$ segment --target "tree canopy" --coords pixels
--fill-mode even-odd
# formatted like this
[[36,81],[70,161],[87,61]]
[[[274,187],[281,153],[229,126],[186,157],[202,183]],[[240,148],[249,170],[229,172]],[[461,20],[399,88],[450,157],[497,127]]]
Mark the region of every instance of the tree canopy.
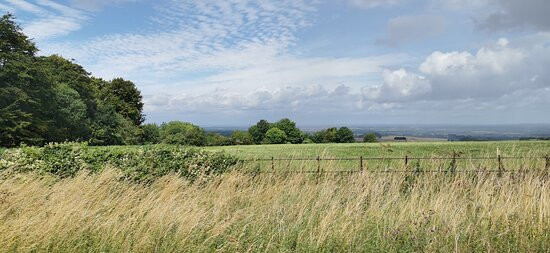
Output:
[[108,81],[93,77],[81,66],[57,55],[45,56],[35,56],[38,51],[35,45],[22,31],[11,14],[0,17],[0,146],[13,147],[21,144],[40,145],[50,142],[77,141],[87,141],[94,145],[112,145],[135,144],[140,142],[142,131],[140,126],[144,119],[142,97],[135,84],[130,81],[119,78]]

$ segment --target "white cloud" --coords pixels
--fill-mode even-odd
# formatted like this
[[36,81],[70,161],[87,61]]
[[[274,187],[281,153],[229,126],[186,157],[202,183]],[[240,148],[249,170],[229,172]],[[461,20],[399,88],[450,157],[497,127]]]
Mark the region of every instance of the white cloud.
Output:
[[[452,115],[463,120],[488,114],[492,115],[489,122],[515,120],[536,122],[536,113],[541,113],[541,109],[550,106],[550,75],[545,67],[550,65],[550,34],[540,34],[509,41],[503,38],[474,52],[433,52],[418,66],[418,72],[403,69],[387,70],[382,61],[342,59],[331,62],[326,59],[307,60],[295,59],[288,62],[288,69],[274,62],[277,67],[259,70],[255,67],[219,75],[208,80],[216,84],[200,90],[187,89],[180,92],[160,93],[146,98],[147,110],[151,112],[169,111],[192,114],[203,112],[206,116],[224,112],[233,115],[254,111],[262,115],[315,115],[335,115],[352,118],[362,114],[384,113],[388,115],[402,115],[407,120],[416,120],[409,115],[421,115],[429,113],[441,119],[453,120]],[[377,84],[366,84],[360,78],[379,74],[383,77]],[[312,69],[311,73],[307,73],[307,65]],[[359,77],[354,75],[355,70],[360,72]],[[344,65],[341,72],[337,65]],[[509,118],[501,118],[508,114]],[[346,84],[334,85],[339,82]]]
[[422,76],[408,72],[403,69],[401,69],[394,71],[385,70],[383,73],[383,85],[365,87],[362,92],[364,97],[371,101],[380,102],[401,102],[422,99],[427,94],[431,93],[431,85],[429,80]]
[[45,12],[44,10],[36,5],[31,3],[24,0],[6,0],[7,3],[11,4],[14,8],[19,9],[24,11],[33,13],[38,14],[44,14]]
[[348,0],[354,5],[363,8],[367,9],[374,8],[382,6],[389,6],[398,4],[402,2],[404,2],[404,0]]
[[210,71],[236,69],[269,61],[275,56],[284,54],[288,48],[295,43],[294,31],[308,25],[308,15],[314,9],[305,1],[243,1],[239,0],[181,1],[172,0],[167,7],[158,8],[160,13],[153,19],[162,28],[135,34],[116,34],[99,37],[90,41],[43,45],[44,51],[48,53],[58,52],[67,57],[81,60],[94,74],[109,78],[115,75],[128,75],[145,70],[163,75],[168,73],[185,72],[208,69]]
[[0,11],[13,13],[14,11],[15,13],[15,9],[14,8],[4,4],[0,3]]
[[141,1],[139,0],[71,0],[71,4],[75,7],[81,9],[89,11],[97,11],[104,7],[109,5],[113,5],[127,3]]
[[397,46],[405,43],[409,43],[413,41],[427,39],[442,34],[446,28],[446,21],[444,17],[432,15],[419,15],[417,16],[400,16],[392,19],[388,22],[387,33],[385,37],[378,40],[381,43],[393,46]]
[[83,12],[50,0],[35,0],[32,4],[30,1],[20,0],[7,0],[8,6],[5,8],[9,8],[16,12],[20,11],[33,13],[35,17],[29,21],[23,21],[22,26],[25,34],[34,39],[41,40],[59,36],[66,35],[81,28],[83,24],[89,17]]

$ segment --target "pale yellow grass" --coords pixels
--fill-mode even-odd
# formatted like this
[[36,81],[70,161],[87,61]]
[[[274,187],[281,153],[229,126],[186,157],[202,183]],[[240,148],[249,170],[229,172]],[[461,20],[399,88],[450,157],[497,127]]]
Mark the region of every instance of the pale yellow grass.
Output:
[[41,251],[58,252],[93,251],[153,252],[254,251],[337,251],[438,251],[447,252],[494,251],[547,251],[550,244],[550,182],[544,172],[499,175],[495,173],[478,174],[408,173],[358,173],[350,175],[265,174],[255,175],[236,171],[210,180],[192,183],[173,175],[164,177],[150,185],[142,185],[124,181],[116,170],[110,169],[100,174],[80,174],[74,178],[60,180],[29,174],[22,174],[0,179],[0,251]]

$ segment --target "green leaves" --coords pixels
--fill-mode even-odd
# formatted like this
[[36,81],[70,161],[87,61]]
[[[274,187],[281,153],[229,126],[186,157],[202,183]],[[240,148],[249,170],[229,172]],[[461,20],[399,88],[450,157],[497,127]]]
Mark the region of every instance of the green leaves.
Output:
[[119,78],[109,82],[92,77],[81,66],[59,56],[36,57],[35,54],[38,50],[32,41],[23,34],[20,27],[16,24],[13,15],[9,14],[0,17],[0,146],[11,147],[23,144],[34,145],[42,145],[49,142],[78,141],[89,141],[94,145],[140,144],[142,131],[139,127],[144,119],[142,97],[133,82]]
[[114,167],[123,171],[127,178],[137,182],[150,182],[170,173],[175,173],[181,176],[192,180],[199,177],[216,175],[227,172],[239,162],[236,158],[222,153],[215,153],[179,146],[162,145],[146,146],[89,147],[85,144],[67,143],[63,144],[50,144],[41,148],[33,147],[27,147],[6,150],[0,153],[0,173],[27,172],[34,171],[42,173],[52,174],[61,178],[74,176],[79,171],[85,169],[98,173],[107,167]]

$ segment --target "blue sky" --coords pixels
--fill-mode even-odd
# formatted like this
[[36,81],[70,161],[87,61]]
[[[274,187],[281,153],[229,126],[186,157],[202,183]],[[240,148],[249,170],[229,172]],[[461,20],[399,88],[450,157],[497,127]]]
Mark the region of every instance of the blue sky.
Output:
[[302,125],[418,124],[487,124],[550,123],[550,71],[550,1],[544,0],[302,0],[208,0],[198,1],[176,0],[64,0],[0,0],[0,11],[14,13],[26,33],[35,40],[44,56],[55,53],[74,60],[96,76],[108,79],[122,77],[134,81],[142,91],[148,122],[160,122],[174,120],[190,121],[205,126],[250,124],[262,118],[273,120],[288,116]]

